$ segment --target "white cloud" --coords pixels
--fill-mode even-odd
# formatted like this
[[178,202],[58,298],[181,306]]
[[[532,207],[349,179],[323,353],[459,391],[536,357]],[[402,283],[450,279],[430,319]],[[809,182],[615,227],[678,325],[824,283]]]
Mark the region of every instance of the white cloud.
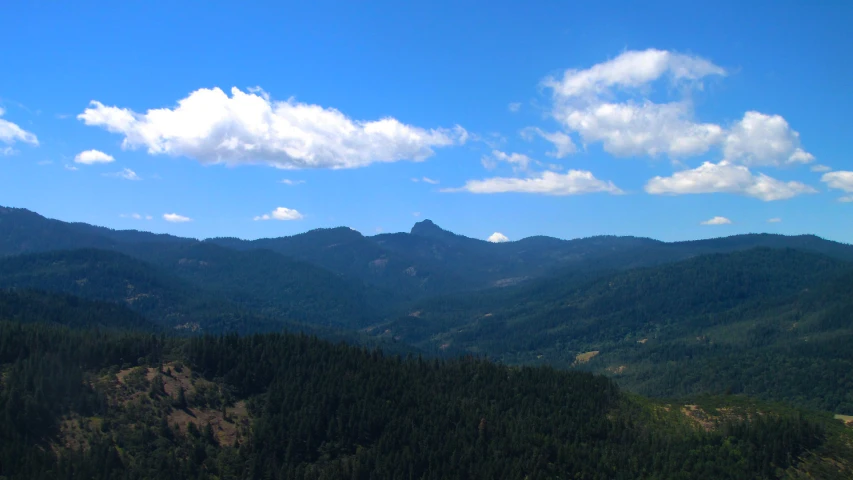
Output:
[[68,164],[64,165],[65,170],[71,171],[75,171],[79,170],[78,167],[71,165]]
[[[726,70],[700,57],[653,49],[641,51],[627,51],[615,58],[584,70],[569,69],[560,78],[548,77],[542,83],[553,92],[552,116],[570,133],[577,133],[585,144],[600,143],[606,152],[619,157],[666,155],[674,159],[701,155],[714,148],[721,148],[727,161],[749,165],[776,165],[813,162],[815,157],[800,146],[799,136],[782,116],[749,111],[729,129],[714,123],[707,123],[696,120],[690,95],[691,89],[702,89],[705,77],[727,75]],[[666,90],[671,98],[659,104],[650,99],[654,87],[662,79],[670,80]]]
[[529,165],[533,160],[526,155],[518,153],[512,153],[508,154],[498,150],[493,150],[490,155],[486,155],[482,157],[481,162],[484,167],[488,169],[493,169],[497,167],[498,162],[502,162],[510,164],[514,171],[522,171],[527,170]]
[[612,87],[627,88],[636,88],[641,87],[666,75],[674,82],[688,81],[693,82],[710,75],[726,75],[726,70],[700,57],[692,56],[654,49],[648,49],[643,51],[627,51],[613,59],[596,65],[586,70],[569,69],[565,71],[561,79],[547,78],[544,83],[562,97],[575,97],[596,96],[608,93]]
[[601,192],[616,194],[624,193],[610,181],[606,182],[595,178],[591,172],[579,170],[570,170],[565,174],[545,171],[528,178],[512,178],[498,177],[479,180],[469,180],[463,187],[441,190],[445,192],[466,191],[472,193],[485,194],[515,192],[524,193],[531,193],[562,196]]
[[645,185],[645,192],[652,194],[669,194],[673,195],[686,194],[718,193],[729,193],[745,195],[767,201],[788,199],[801,194],[816,193],[815,189],[799,182],[784,182],[762,174],[754,174],[745,166],[733,165],[725,160],[717,164],[706,162],[694,169],[677,172],[669,177],[654,177]]
[[731,220],[725,217],[720,216],[716,216],[699,224],[704,225],[722,225],[731,224],[732,222]]
[[93,149],[91,150],[83,151],[75,156],[74,161],[76,163],[90,165],[100,163],[110,163],[115,161],[114,157],[98,150]]
[[[829,188],[841,190],[847,193],[853,193],[853,171],[836,171],[823,174],[821,179]],[[853,195],[846,195],[839,198],[838,201],[845,203],[853,202]]]
[[509,238],[503,234],[499,232],[495,232],[487,238],[487,241],[493,243],[500,243],[509,242]]
[[180,215],[176,213],[166,213],[168,214],[163,214],[162,218],[166,221],[172,223],[183,223],[192,221],[192,219],[188,217]]
[[422,177],[422,181],[433,185],[441,183],[439,181],[439,180],[432,179],[428,177]]
[[421,213],[422,212],[414,212],[411,214],[415,217],[420,217]]
[[[642,51],[627,51],[612,60],[598,64],[586,70],[569,69],[559,78],[547,77],[543,83],[553,91],[553,116],[570,131],[578,133],[585,143],[601,142],[605,151],[618,156],[657,155],[666,154],[674,157],[696,155],[706,152],[722,138],[723,130],[719,125],[694,122],[691,103],[685,99],[669,103],[657,104],[645,98],[635,101],[636,94],[642,97],[650,91],[649,85],[665,76],[676,85],[698,86],[701,79],[711,75],[726,75],[725,70],[702,58],[653,49]],[[621,103],[612,101],[618,94],[627,92],[635,96]]]
[[298,184],[303,184],[306,182],[303,180],[282,179],[279,183],[285,184],[291,186],[300,185]]
[[116,177],[128,180],[137,181],[142,179],[134,171],[128,168],[125,168],[121,171],[113,173],[109,173],[103,174],[105,176]]
[[5,156],[10,156],[15,155],[19,152],[13,148],[9,146],[7,146],[0,149],[0,155]]
[[775,218],[770,218],[766,221],[769,223],[778,223],[782,222],[782,219],[777,217],[773,217]]
[[[0,142],[1,142],[11,145],[19,141],[36,146],[40,145],[36,136],[36,135],[21,128],[16,124],[0,118]],[[0,117],[1,117],[6,113],[4,109],[0,108]]]
[[849,193],[853,193],[853,171],[837,171],[826,173],[822,176],[821,180],[833,189],[838,189]]
[[534,135],[539,136],[550,142],[554,145],[555,150],[545,154],[556,158],[562,158],[576,152],[577,148],[570,136],[562,132],[547,132],[537,127],[527,127],[521,130],[521,137],[528,141],[533,139]]
[[303,218],[302,214],[296,210],[283,207],[278,207],[270,213],[257,216],[253,218],[256,221],[277,220],[284,221],[299,220]]
[[799,133],[791,129],[786,120],[779,115],[769,115],[753,111],[748,111],[741,120],[732,127],[725,138],[723,151],[725,156],[728,160],[749,165],[777,165],[795,163],[809,163],[814,161],[814,156],[800,148]]
[[120,214],[119,217],[122,218],[128,218],[136,220],[151,220],[154,218],[150,215],[143,215],[136,213],[131,213],[129,214]]
[[37,165],[42,166],[50,165],[54,163],[53,162],[52,160],[43,160],[37,162]]
[[723,130],[719,125],[695,123],[692,119],[692,108],[688,102],[678,102],[658,104],[647,101],[640,103],[629,101],[625,103],[599,103],[583,109],[571,110],[560,112],[558,118],[570,129],[579,133],[586,143],[601,142],[605,151],[617,156],[635,156],[646,155],[654,157],[664,154],[674,157],[695,156],[706,152],[722,138]]
[[88,125],[99,126],[124,136],[123,148],[146,148],[150,155],[161,154],[194,158],[205,164],[264,164],[286,169],[311,168],[358,168],[377,162],[391,162],[403,160],[422,161],[434,154],[433,148],[463,144],[469,135],[462,127],[427,129],[404,124],[390,117],[372,121],[353,120],[337,110],[294,101],[272,101],[265,92],[247,93],[232,87],[230,97],[219,88],[196,90],[172,108],[152,109],[143,114],[94,101],[78,118]]
[[521,108],[522,105],[521,102],[512,102],[508,104],[508,110],[513,113],[514,113],[518,112]]
[[832,168],[828,166],[819,164],[814,165],[809,169],[813,172],[817,172],[820,173],[824,172],[828,172],[832,170]]

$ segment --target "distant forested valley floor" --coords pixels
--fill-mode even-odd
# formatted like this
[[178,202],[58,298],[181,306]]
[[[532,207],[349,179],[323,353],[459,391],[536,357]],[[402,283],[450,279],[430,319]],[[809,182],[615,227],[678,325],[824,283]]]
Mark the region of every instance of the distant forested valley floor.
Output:
[[853,478],[853,429],[836,418],[853,413],[853,246],[809,236],[755,234],[688,242],[605,236],[574,240],[537,237],[496,244],[455,235],[426,220],[408,232],[367,237],[347,228],[321,229],[294,236],[249,241],[232,238],[199,240],[50,220],[28,210],[0,207],[0,452],[0,479],[95,478],[99,479],[576,478]]

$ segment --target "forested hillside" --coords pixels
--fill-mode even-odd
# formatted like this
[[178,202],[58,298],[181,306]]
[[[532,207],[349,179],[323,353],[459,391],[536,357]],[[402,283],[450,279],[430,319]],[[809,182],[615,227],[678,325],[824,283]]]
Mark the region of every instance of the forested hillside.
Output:
[[604,373],[629,390],[656,397],[735,393],[853,415],[853,350],[851,346],[853,247],[812,236],[748,235],[697,241],[668,243],[644,238],[603,236],[569,241],[540,236],[496,244],[457,235],[425,220],[408,232],[367,237],[349,228],[320,229],[294,236],[260,240],[214,239],[204,241],[49,220],[25,209],[0,209],[0,287],[35,296],[33,289],[122,305],[170,334],[304,332],[361,345],[380,345],[389,352],[420,352],[445,359],[470,353],[513,365],[544,365]]
[[[735,397],[702,400],[694,404],[652,403],[621,392],[609,379],[587,373],[559,371],[550,368],[508,367],[469,357],[447,361],[400,358],[365,349],[327,343],[311,337],[282,334],[174,337],[138,332],[77,329],[45,322],[34,313],[28,324],[0,320],[0,415],[0,475],[10,479],[94,478],[103,479],[174,479],[495,478],[686,478],[849,478],[853,458],[851,431],[829,416],[751,402]],[[100,314],[96,305],[91,313],[77,312],[80,317]]]
[[756,249],[730,254],[711,255],[657,267],[610,274],[562,276],[503,291],[434,299],[420,303],[393,322],[376,329],[377,334],[393,336],[431,351],[479,353],[508,363],[541,364],[588,369],[614,376],[624,385],[647,395],[664,396],[704,393],[745,393],[775,400],[785,400],[812,407],[853,413],[853,397],[849,396],[853,368],[853,349],[846,346],[853,324],[853,304],[851,300],[853,265],[824,256],[793,250]]
[[[144,314],[155,322],[169,327],[186,326],[207,331],[221,331],[233,328],[229,315],[253,315],[267,323],[297,322],[320,326],[358,328],[376,321],[385,305],[391,305],[395,299],[371,287],[342,279],[330,272],[265,251],[237,252],[212,245],[194,243],[167,247],[150,244],[137,245],[135,251],[138,257],[150,259],[150,264],[117,252],[89,249],[40,253],[0,258],[0,288],[33,288],[73,294],[88,298],[123,303]],[[258,324],[254,330],[269,330],[270,326]]]

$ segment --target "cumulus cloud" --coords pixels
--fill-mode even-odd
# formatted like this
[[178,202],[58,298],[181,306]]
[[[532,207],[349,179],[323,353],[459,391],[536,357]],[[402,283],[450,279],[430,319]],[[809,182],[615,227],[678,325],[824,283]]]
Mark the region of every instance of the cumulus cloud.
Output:
[[720,216],[716,216],[699,224],[704,225],[725,225],[733,223],[731,220],[725,217]]
[[127,180],[137,181],[142,179],[134,171],[128,168],[124,168],[122,171],[111,173],[103,174],[106,176],[121,178]]
[[166,221],[172,223],[184,223],[192,221],[192,219],[188,217],[174,213],[166,213],[161,217]]
[[654,49],[648,49],[643,51],[625,51],[614,59],[595,65],[587,70],[570,69],[565,71],[561,79],[547,78],[544,83],[562,97],[580,97],[597,96],[608,93],[611,87],[628,88],[636,88],[641,87],[666,75],[674,82],[685,81],[696,81],[710,75],[725,75],[727,71],[703,58]]
[[299,220],[303,218],[302,214],[296,210],[283,207],[278,207],[270,213],[254,217],[254,221],[260,221],[275,220],[286,221]]
[[775,217],[774,218],[770,218],[766,221],[769,223],[778,223],[782,222],[781,218]]
[[92,149],[80,153],[75,156],[74,161],[76,163],[88,165],[103,163],[110,163],[115,161],[114,157],[98,150]]
[[814,156],[800,148],[799,133],[793,130],[785,119],[779,115],[768,115],[753,111],[748,111],[741,120],[732,127],[725,138],[723,151],[726,159],[749,165],[776,165],[796,163],[809,163],[815,160]]
[[622,102],[613,101],[619,93],[641,95],[650,91],[650,84],[664,77],[677,85],[697,85],[705,77],[713,75],[721,76],[726,74],[725,69],[699,57],[652,49],[642,51],[627,51],[613,59],[584,70],[572,69],[565,71],[561,78],[547,77],[542,83],[553,91],[552,115],[570,131],[578,133],[585,143],[602,142],[604,150],[616,156],[656,155],[667,154],[674,157],[696,155],[706,152],[722,138],[723,130],[719,125],[698,123],[693,120],[692,106],[687,99],[659,105],[645,98],[639,101],[632,98]]
[[830,188],[842,190],[846,192],[853,192],[853,171],[837,171],[826,173],[822,176],[822,181],[827,184]]
[[723,130],[719,125],[707,123],[697,123],[692,120],[692,108],[688,102],[676,102],[664,104],[656,104],[648,100],[641,103],[630,101],[623,103],[598,103],[583,109],[564,110],[558,113],[558,118],[571,130],[579,133],[585,143],[601,142],[605,151],[616,156],[639,156],[644,155],[655,157],[664,154],[674,157],[695,156],[706,152],[722,138]]
[[828,172],[832,170],[831,167],[825,165],[817,164],[812,166],[811,166],[810,170],[813,172],[817,172],[820,173],[824,172]]
[[479,194],[508,193],[508,192],[529,193],[559,196],[604,192],[612,194],[620,194],[624,192],[611,182],[599,180],[589,171],[575,170],[570,170],[564,174],[549,171],[545,171],[526,178],[515,178],[497,177],[480,180],[469,180],[463,187],[441,190],[445,192],[455,192],[464,191]]
[[[578,134],[585,144],[600,143],[606,152],[619,157],[666,155],[674,159],[701,155],[714,148],[721,148],[727,161],[749,165],[776,165],[813,162],[815,157],[801,147],[798,135],[783,117],[751,111],[729,128],[713,123],[707,123],[696,120],[690,93],[691,89],[702,89],[704,78],[726,76],[726,70],[701,57],[654,49],[639,51],[627,51],[613,59],[585,69],[570,69],[558,77],[548,77],[542,83],[552,91],[552,116],[570,133]],[[679,92],[680,96],[659,104],[649,98],[655,87],[661,80],[668,80],[667,92]]]
[[687,194],[718,193],[731,193],[749,196],[766,201],[770,201],[787,199],[801,194],[816,193],[815,189],[802,183],[793,181],[786,182],[775,179],[764,174],[753,174],[746,166],[734,165],[726,161],[718,163],[706,162],[694,169],[677,172],[669,177],[654,177],[645,185],[645,192],[652,194],[668,194],[672,195]]
[[521,102],[512,102],[508,104],[508,110],[513,113],[514,113],[518,112],[521,108],[522,105]]
[[[847,193],[853,193],[853,171],[836,171],[823,174],[821,179],[829,188],[841,190]],[[838,199],[840,202],[844,202],[846,203],[853,202],[853,195],[846,195]]]
[[422,181],[429,184],[435,185],[440,183],[439,180],[432,179],[428,177],[422,177]]
[[509,238],[503,234],[499,232],[495,232],[487,238],[487,241],[493,243],[500,243],[509,242]]
[[[16,124],[0,118],[0,141],[9,145],[11,145],[17,142],[21,142],[37,146],[39,145],[36,135],[21,128]],[[1,117],[6,113],[4,109],[0,107],[0,117]],[[12,150],[4,149],[10,152],[14,152]]]
[[306,183],[304,182],[306,181],[302,180],[282,179],[279,183],[285,184],[286,185],[293,186]]
[[98,126],[124,136],[123,148],[145,148],[151,156],[161,154],[193,158],[205,164],[264,164],[284,169],[321,168],[341,169],[362,167],[377,162],[393,162],[403,160],[422,161],[434,154],[434,148],[463,144],[469,135],[462,127],[427,129],[405,124],[391,117],[370,121],[354,120],[335,109],[294,101],[272,101],[265,92],[258,90],[247,93],[232,87],[230,97],[219,88],[195,90],[173,108],[154,109],[141,113],[94,101],[77,117],[87,125]]

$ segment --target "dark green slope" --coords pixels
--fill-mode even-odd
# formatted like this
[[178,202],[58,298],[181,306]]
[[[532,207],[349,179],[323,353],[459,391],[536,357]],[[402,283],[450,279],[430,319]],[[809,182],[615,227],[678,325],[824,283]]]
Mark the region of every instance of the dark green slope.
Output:
[[[88,299],[105,301],[124,305],[140,313],[153,322],[168,328],[176,327],[190,330],[227,329],[229,323],[238,321],[244,314],[225,298],[219,297],[171,274],[166,270],[116,252],[90,249],[38,253],[0,258],[0,288],[34,289],[76,295]],[[270,320],[257,317],[255,329],[268,331]]]
[[422,261],[406,251],[396,250],[346,227],[328,229],[318,229],[294,236],[247,241],[235,239],[211,239],[206,242],[243,250],[266,249],[296,259],[317,265],[350,279],[362,281],[384,289],[394,291],[403,296],[413,298],[465,288],[471,288],[471,283],[464,278],[458,278],[446,270],[442,261]]
[[188,301],[193,297],[204,297],[203,292],[151,265],[116,252],[92,249],[44,252],[0,258],[0,288],[33,288],[70,294],[86,298],[126,304],[137,310],[150,315],[157,322],[163,324],[176,323],[169,318],[182,315],[178,306]]
[[240,251],[205,242],[169,246],[141,244],[128,249],[128,253],[145,260],[221,298],[227,299],[245,309],[308,324],[350,328],[360,328],[379,322],[386,309],[400,301],[399,297],[355,279],[349,279],[309,263],[295,260],[265,249]]
[[154,244],[139,244],[133,249],[138,255],[151,258],[149,263],[116,252],[89,249],[20,255],[0,259],[0,288],[34,288],[77,295],[87,298],[125,304],[161,325],[192,330],[217,331],[236,329],[249,332],[275,330],[298,323],[317,326],[358,327],[379,318],[366,302],[380,303],[376,293],[370,288],[352,284],[314,266],[291,261],[267,251],[238,252],[214,246],[197,243],[167,247]]
[[853,268],[829,281],[815,284],[797,294],[775,302],[759,303],[732,310],[718,317],[717,322],[694,322],[689,333],[676,331],[650,339],[645,345],[622,345],[605,352],[590,363],[591,368],[601,371],[612,371],[620,365],[627,367],[618,376],[620,383],[643,394],[656,396],[691,395],[702,393],[743,393],[760,398],[781,400],[813,408],[853,415]]
[[815,235],[801,235],[789,236],[770,234],[746,234],[720,238],[681,242],[674,242],[670,244],[674,249],[697,254],[733,251],[758,247],[781,248],[789,248],[813,252],[839,259],[853,262],[853,246],[824,239]]
[[540,368],[508,367],[470,358],[439,362],[387,357],[375,351],[333,344],[304,336],[277,334],[182,338],[127,332],[109,332],[0,321],[0,414],[0,475],[11,480],[67,478],[201,480],[250,478],[311,479],[430,478],[517,479],[583,478],[588,479],[692,479],[849,478],[853,457],[851,432],[828,416],[735,398],[706,399],[689,408],[677,403],[654,403],[623,393],[608,379],[586,373]]
[[30,290],[0,290],[0,321],[8,321],[22,323],[43,322],[79,328],[83,327],[147,331],[157,331],[159,327],[139,314],[124,306],[113,303],[87,300],[74,296]]
[[4,207],[0,206],[0,256],[24,253],[85,248],[113,249],[122,244],[147,242],[164,244],[185,243],[193,240],[162,234],[156,234],[133,230],[114,230],[82,223],[69,223],[47,218],[25,209]]
[[12,255],[21,253],[78,248],[113,248],[116,242],[97,233],[88,228],[80,228],[68,223],[56,220],[48,219],[26,209],[0,207],[0,255]]
[[[435,352],[476,352],[510,363],[544,363],[566,367],[586,368],[617,377],[622,384],[647,395],[664,396],[730,392],[753,394],[767,399],[791,401],[812,407],[853,413],[853,397],[848,393],[853,385],[853,268],[847,263],[807,252],[763,248],[728,254],[714,254],[667,265],[607,275],[591,280],[581,276],[539,281],[498,294],[494,292],[429,300],[418,304],[396,320],[376,330]],[[577,355],[597,351],[588,363],[578,362]]]
[[684,318],[729,310],[751,301],[772,302],[794,294],[849,267],[848,263],[815,254],[791,250],[755,249],[750,251],[703,256],[677,263],[610,274],[575,274],[539,280],[516,288],[432,299],[419,303],[410,310],[419,312],[398,321],[393,332],[408,339],[406,325],[437,325],[450,331],[435,330],[410,340],[421,341],[430,335],[443,334],[430,340],[444,342],[449,339],[490,352],[504,352],[522,348],[532,350],[548,344],[570,342],[578,348],[600,343],[620,341],[625,334],[646,334]]

